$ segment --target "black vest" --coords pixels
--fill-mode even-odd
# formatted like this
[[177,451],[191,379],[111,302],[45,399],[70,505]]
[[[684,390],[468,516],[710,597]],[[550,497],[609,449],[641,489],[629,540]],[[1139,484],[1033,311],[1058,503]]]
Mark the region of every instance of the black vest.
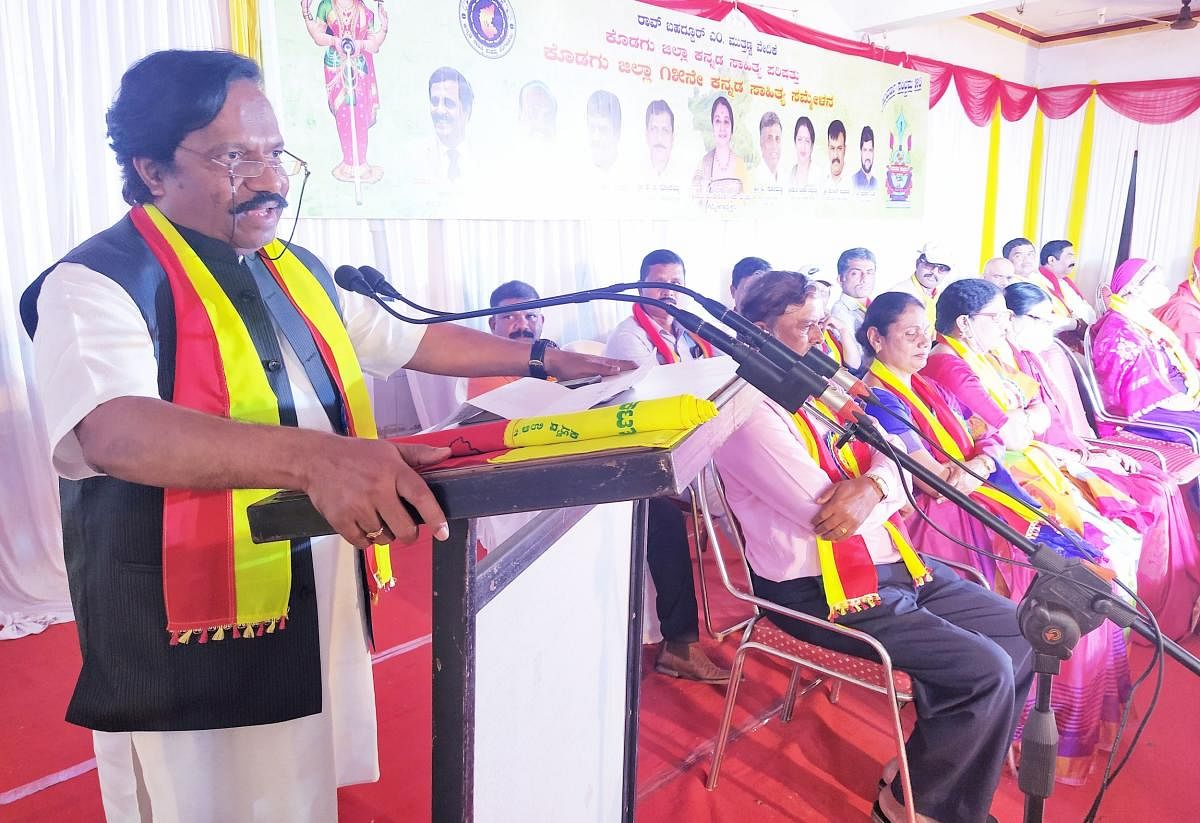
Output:
[[[149,731],[214,729],[279,722],[321,712],[322,698],[319,640],[311,549],[307,540],[292,542],[292,588],[286,629],[250,639],[231,639],[170,647],[164,604],[161,547],[163,490],[101,475],[80,481],[60,480],[65,560],[82,653],[82,669],[65,718],[70,722],[101,731]],[[215,275],[246,324],[279,402],[282,424],[296,426],[295,409],[271,317],[285,329],[336,430],[345,434],[343,410],[322,363],[296,346],[297,323],[313,352],[316,346],[294,307],[270,293],[265,300],[248,266],[263,266],[257,259],[241,265],[231,247],[185,229],[179,229]],[[164,271],[128,217],[69,252],[60,262],[79,263],[114,280],[131,296],[144,318],[154,345],[160,397],[172,398],[175,369],[175,315],[172,293]],[[21,296],[21,315],[31,338],[37,330],[37,296],[48,269]],[[320,280],[336,306],[331,277],[311,252],[292,246],[292,250]]]

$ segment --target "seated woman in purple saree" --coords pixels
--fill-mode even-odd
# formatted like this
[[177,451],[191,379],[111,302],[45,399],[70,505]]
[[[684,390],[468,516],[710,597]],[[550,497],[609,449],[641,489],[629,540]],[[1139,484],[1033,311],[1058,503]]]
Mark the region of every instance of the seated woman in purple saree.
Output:
[[[1038,437],[1053,447],[1075,455],[1103,479],[1139,502],[1145,519],[1137,528],[1145,536],[1137,569],[1137,591],[1155,615],[1164,634],[1179,641],[1194,625],[1200,591],[1200,547],[1190,524],[1185,502],[1179,486],[1153,464],[1143,464],[1087,442],[1064,421],[1072,400],[1064,393],[1077,391],[1072,374],[1056,374],[1041,356],[1054,346],[1051,303],[1048,294],[1032,283],[1014,283],[1005,289],[1005,300],[1014,317],[1010,334],[1018,367],[1040,384],[1042,399],[1050,414],[1050,425]],[[1094,433],[1085,428],[1082,435],[1094,438]]]
[[[1118,267],[1101,295],[1109,308],[1091,329],[1091,361],[1103,402],[1109,411],[1121,416],[1150,423],[1167,423],[1200,432],[1200,375],[1174,333],[1151,314],[1151,310],[1166,299],[1166,290],[1161,282],[1159,266],[1143,259],[1130,259]],[[1128,426],[1128,430],[1149,438],[1179,442],[1189,442],[1183,434],[1162,429]]]

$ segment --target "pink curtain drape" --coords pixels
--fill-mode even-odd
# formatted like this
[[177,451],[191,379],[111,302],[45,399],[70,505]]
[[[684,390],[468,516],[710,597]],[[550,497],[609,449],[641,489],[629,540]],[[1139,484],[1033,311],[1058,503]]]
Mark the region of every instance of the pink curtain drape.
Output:
[[1094,89],[1102,102],[1123,116],[1141,123],[1160,124],[1180,121],[1200,108],[1200,77],[1191,77],[1133,82],[1070,85],[1040,89],[1004,80],[983,71],[906,53],[890,51],[871,44],[824,33],[781,18],[753,6],[721,0],[640,0],[650,5],[681,11],[713,20],[722,20],[735,8],[743,13],[758,31],[847,55],[863,57],[924,72],[930,75],[930,107],[938,103],[953,81],[961,104],[969,120],[976,125],[987,124],[999,98],[1003,118],[1012,122],[1023,118],[1035,102],[1046,118],[1061,119],[1070,116],[1084,104]]

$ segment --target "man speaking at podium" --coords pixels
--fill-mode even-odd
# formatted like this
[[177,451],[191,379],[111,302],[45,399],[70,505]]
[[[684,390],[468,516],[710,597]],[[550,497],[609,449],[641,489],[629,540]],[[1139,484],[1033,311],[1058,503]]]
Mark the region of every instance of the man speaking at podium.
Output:
[[[63,545],[84,662],[66,719],[92,729],[106,814],[110,821],[330,821],[337,817],[336,786],[378,779],[374,694],[365,618],[368,592],[393,583],[386,544],[412,542],[418,533],[401,502],[407,499],[440,538],[447,534],[446,518],[413,468],[442,458],[440,451],[378,441],[362,370],[385,377],[401,367],[462,376],[508,374],[527,368],[531,345],[446,324],[427,329],[399,324],[361,295],[337,292],[322,264],[309,251],[273,240],[292,176],[306,169],[286,148],[255,63],[226,51],[168,51],[151,54],[127,71],[106,122],[132,210],[120,222],[81,244],[31,285],[21,300],[22,317],[34,342],[35,364],[56,471],[62,476]],[[279,488],[303,490],[341,536],[257,545],[249,541],[245,507]],[[630,364],[547,351],[545,369],[561,379],[613,373]]]

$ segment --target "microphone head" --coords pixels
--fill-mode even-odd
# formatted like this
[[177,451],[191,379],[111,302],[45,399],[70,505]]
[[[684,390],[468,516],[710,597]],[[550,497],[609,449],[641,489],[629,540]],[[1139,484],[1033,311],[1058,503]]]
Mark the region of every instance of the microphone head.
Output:
[[808,352],[802,358],[807,365],[823,377],[830,378],[837,373],[840,367],[837,362],[823,352],[815,348],[810,348]]
[[358,268],[348,265],[341,265],[334,271],[334,281],[340,288],[369,296],[373,295],[374,291],[364,277],[362,272]]
[[371,287],[374,292],[385,296],[385,298],[401,298],[400,293],[391,285],[380,271],[369,265],[365,265],[358,268],[363,276],[366,283]]

